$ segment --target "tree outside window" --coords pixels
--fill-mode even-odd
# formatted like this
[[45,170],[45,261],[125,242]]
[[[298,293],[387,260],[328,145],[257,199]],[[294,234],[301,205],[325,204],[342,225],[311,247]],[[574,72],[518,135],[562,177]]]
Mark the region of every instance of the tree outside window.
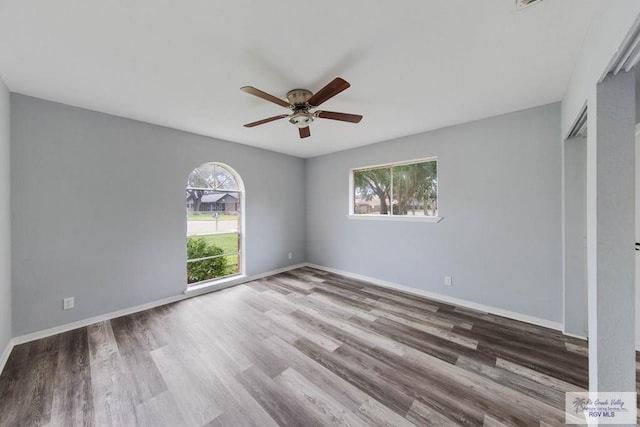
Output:
[[353,170],[353,215],[380,215],[403,216],[438,216],[437,195],[437,160],[433,159],[419,162],[406,162],[376,167]]

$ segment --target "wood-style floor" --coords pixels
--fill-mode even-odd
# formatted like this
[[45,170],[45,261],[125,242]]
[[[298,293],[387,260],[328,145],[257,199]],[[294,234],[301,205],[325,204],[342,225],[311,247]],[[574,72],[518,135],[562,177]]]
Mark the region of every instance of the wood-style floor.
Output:
[[313,269],[303,268],[221,291],[89,326],[15,347],[0,378],[0,426],[8,426],[278,426],[304,426],[347,425],[351,426],[564,425],[564,391],[582,391],[587,385],[587,344],[552,330],[424,299]]

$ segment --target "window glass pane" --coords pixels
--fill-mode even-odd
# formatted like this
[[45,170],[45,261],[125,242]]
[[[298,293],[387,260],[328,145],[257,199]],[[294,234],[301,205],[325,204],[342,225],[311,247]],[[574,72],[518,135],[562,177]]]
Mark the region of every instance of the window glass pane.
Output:
[[405,163],[353,171],[353,214],[358,215],[430,216],[438,216],[437,197],[437,159],[415,163]]
[[437,170],[436,161],[430,161],[428,162],[393,166],[393,196],[392,211],[393,215],[432,216],[437,216]]
[[190,284],[225,276],[229,274],[227,272],[226,261],[224,257],[218,258],[189,262],[187,264],[187,283]]
[[238,232],[238,216],[236,215],[220,213],[209,214],[201,213],[189,213],[189,218],[187,222],[187,236],[192,236],[196,235],[209,234],[219,232]]
[[[187,240],[187,256],[188,260],[197,260],[187,262],[187,267],[188,283],[193,283],[237,273],[239,272],[238,254],[239,248],[239,234],[235,233],[205,236],[189,237]],[[200,258],[213,257],[208,259],[202,259]]]
[[390,214],[391,171],[390,167],[354,171],[354,214],[376,214],[385,215]]
[[[239,239],[239,235],[236,233],[229,234],[221,234],[205,236],[190,237],[189,240],[200,239],[204,241],[206,245],[210,246],[214,246],[223,250],[221,253],[215,253],[218,254],[222,254],[237,253],[239,249],[238,243]],[[188,259],[195,259],[191,255],[188,250]],[[209,254],[204,256],[210,256]],[[203,257],[199,256],[195,258]]]
[[232,173],[225,168],[219,165],[211,163],[207,163],[202,165],[195,169],[190,175],[187,182],[187,188],[211,189],[216,190],[230,190],[235,191],[239,190],[236,180]]
[[239,190],[235,179],[232,173],[225,168],[218,165],[214,165],[213,182],[213,187],[217,190]]
[[240,231],[241,197],[239,181],[230,169],[215,163],[206,163],[193,170],[189,176],[186,188],[187,239],[187,276],[188,285],[240,273]]

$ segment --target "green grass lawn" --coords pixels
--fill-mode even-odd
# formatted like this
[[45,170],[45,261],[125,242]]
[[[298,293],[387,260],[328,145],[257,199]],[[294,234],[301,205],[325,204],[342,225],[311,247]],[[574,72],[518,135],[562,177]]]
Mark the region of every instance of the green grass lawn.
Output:
[[201,236],[210,245],[214,245],[219,247],[223,249],[225,254],[226,253],[238,252],[238,234],[220,234],[222,235],[217,235]]
[[[188,213],[187,218],[188,221],[215,221],[215,217],[210,213]],[[218,221],[230,220],[234,220],[238,218],[238,215],[224,214],[218,214]]]

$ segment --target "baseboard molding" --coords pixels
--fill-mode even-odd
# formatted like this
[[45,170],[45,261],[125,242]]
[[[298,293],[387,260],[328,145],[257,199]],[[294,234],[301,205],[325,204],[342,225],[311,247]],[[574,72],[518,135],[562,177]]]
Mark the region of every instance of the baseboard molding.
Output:
[[[236,281],[230,281],[222,287],[212,288],[204,288],[193,293],[183,294],[104,314],[12,338],[0,356],[0,374],[3,370],[14,346],[61,333],[100,322],[142,311],[226,288],[306,266],[360,280],[365,281],[373,285],[402,291],[408,293],[459,306],[549,328],[560,331],[566,335],[581,339],[586,338],[564,332],[561,323],[547,320],[457,298],[418,289],[350,272],[310,263],[302,263],[250,276],[244,276]],[[636,345],[636,350],[640,352],[640,345]]]
[[[208,293],[218,291],[230,287],[294,269],[306,266],[306,264],[302,263],[250,276],[243,276],[237,279],[226,282],[221,286],[204,287],[191,292],[185,293],[139,305],[73,322],[39,331],[12,338],[12,344],[11,348],[16,345],[25,343],[94,324],[100,322],[135,313],[201,295]],[[8,358],[9,350],[6,356]]]
[[560,331],[564,328],[560,322],[555,322],[519,313],[465,300],[415,288],[362,275],[318,265],[311,263],[307,263],[306,266],[342,275],[348,277],[367,282],[378,286],[402,291],[408,293],[428,298],[433,300],[455,305],[474,310],[488,313],[532,324]]
[[563,330],[563,334],[567,336],[585,341],[589,339],[588,338],[584,336],[579,335],[567,332]]
[[0,356],[0,373],[3,371],[12,350],[15,345],[15,339],[11,339],[7,344],[7,345],[3,352]]
[[[567,333],[569,332],[562,331],[563,334],[570,337],[582,340],[583,341],[588,341],[588,337],[578,335],[571,333]],[[635,350],[636,352],[640,352],[640,340],[636,340]]]

